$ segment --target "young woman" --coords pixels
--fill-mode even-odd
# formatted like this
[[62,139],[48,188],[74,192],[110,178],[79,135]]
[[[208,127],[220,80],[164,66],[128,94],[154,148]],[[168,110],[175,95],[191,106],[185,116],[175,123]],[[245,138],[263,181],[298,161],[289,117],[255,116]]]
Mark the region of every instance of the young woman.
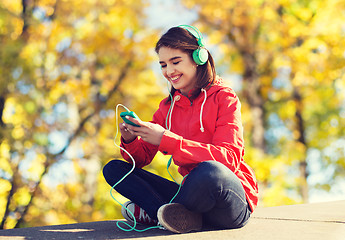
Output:
[[[171,84],[171,97],[162,100],[150,123],[128,117],[130,121],[141,127],[137,127],[124,123],[120,124],[121,140],[121,146],[135,158],[136,169],[115,187],[116,191],[132,201],[125,203],[127,209],[123,208],[122,213],[127,220],[134,221],[126,209],[132,210],[137,222],[147,224],[159,224],[172,232],[181,233],[200,230],[205,226],[223,229],[240,228],[246,224],[258,201],[258,192],[257,183],[253,172],[243,159],[244,151],[243,131],[241,122],[240,101],[232,89],[223,85],[221,78],[216,75],[213,58],[203,44],[201,33],[194,27],[186,25],[170,28],[159,40],[155,49],[158,55],[163,75]],[[180,190],[172,202],[170,201],[178,191],[179,185],[173,182],[142,169],[146,165],[150,164],[158,150],[167,155],[172,155],[174,163],[179,166],[178,170],[181,175],[186,177]],[[106,164],[103,171],[106,181],[112,186],[118,182],[132,167],[130,157],[122,150],[121,155],[130,163],[119,160],[113,160]]]

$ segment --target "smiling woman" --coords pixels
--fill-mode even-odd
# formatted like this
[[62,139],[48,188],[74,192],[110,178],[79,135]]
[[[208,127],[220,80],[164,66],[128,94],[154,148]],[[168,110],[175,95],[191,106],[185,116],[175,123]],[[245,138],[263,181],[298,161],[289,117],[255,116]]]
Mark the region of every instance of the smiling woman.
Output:
[[[232,89],[224,85],[221,78],[216,75],[213,58],[202,42],[202,35],[195,27],[183,25],[168,30],[157,42],[155,50],[158,56],[163,76],[171,83],[170,96],[162,100],[151,122],[146,122],[133,118],[127,119],[140,127],[121,122],[119,127],[121,132],[121,154],[128,163],[120,160],[113,160],[107,163],[103,170],[104,177],[110,186],[131,201],[124,204],[121,212],[126,219],[134,224],[128,231],[135,229],[136,223],[161,226],[175,233],[182,233],[201,230],[203,226],[220,228],[224,229],[239,228],[245,225],[257,205],[258,197],[257,183],[253,172],[243,159],[244,147],[240,101]],[[178,167],[179,173],[184,177],[183,184],[173,182],[142,169],[146,165],[150,164],[158,151],[166,155],[171,155],[174,162]]]

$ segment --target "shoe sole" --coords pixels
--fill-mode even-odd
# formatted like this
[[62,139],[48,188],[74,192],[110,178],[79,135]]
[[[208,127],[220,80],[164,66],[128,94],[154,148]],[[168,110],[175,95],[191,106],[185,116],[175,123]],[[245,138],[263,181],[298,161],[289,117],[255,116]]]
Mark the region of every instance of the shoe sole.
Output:
[[201,214],[189,211],[182,204],[174,203],[169,203],[171,204],[166,204],[160,207],[157,214],[158,220],[160,224],[168,230],[177,233],[186,233],[192,231],[196,231],[201,230],[202,226],[202,218]]

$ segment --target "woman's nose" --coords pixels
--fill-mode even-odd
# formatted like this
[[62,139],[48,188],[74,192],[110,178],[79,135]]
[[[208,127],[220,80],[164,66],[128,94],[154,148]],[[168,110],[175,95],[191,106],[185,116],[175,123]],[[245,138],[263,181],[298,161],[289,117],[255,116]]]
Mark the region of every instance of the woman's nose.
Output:
[[167,65],[167,74],[170,78],[171,74],[173,74],[175,71],[175,67],[172,65]]

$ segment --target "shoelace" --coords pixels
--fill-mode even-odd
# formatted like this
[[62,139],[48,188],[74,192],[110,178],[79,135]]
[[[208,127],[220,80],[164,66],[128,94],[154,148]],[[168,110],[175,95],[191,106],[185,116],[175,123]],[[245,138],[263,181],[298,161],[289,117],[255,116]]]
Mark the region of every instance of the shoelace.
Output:
[[155,223],[155,220],[150,217],[146,212],[145,210],[136,205],[135,204],[135,208],[138,208],[135,210],[139,210],[139,213],[138,220],[144,223],[148,222],[151,223]]

